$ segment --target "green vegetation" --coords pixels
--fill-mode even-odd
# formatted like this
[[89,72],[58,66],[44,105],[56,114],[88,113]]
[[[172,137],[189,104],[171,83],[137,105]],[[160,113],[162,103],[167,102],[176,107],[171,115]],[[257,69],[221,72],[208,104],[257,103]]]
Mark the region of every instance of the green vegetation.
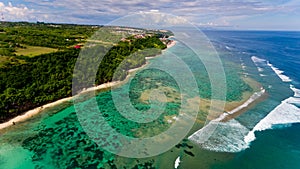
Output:
[[[22,23],[7,23],[0,26],[0,30],[5,33],[0,33],[0,39],[3,51],[0,55],[1,64],[0,65],[0,122],[3,122],[33,108],[72,95],[72,81],[74,68],[80,49],[75,49],[72,45],[85,42],[86,38],[95,31],[95,27],[89,26],[40,24]],[[116,80],[121,80],[126,77],[128,69],[139,67],[145,63],[145,57],[159,54],[166,46],[159,40],[157,36],[150,35],[143,38],[135,38],[132,36],[127,39],[118,43],[110,49],[100,45],[89,47],[89,50],[93,51],[106,53],[99,67],[96,79],[91,85],[98,85],[107,82],[112,81],[114,73],[118,74]],[[40,49],[33,54],[27,51],[27,53],[19,56],[15,54],[16,50],[19,55],[21,48],[25,48],[28,45],[33,45],[28,48]],[[77,80],[84,80],[84,76],[77,75]],[[85,87],[91,86],[80,86],[75,90],[81,90]],[[49,48],[59,51],[48,53]],[[143,50],[149,48],[154,48],[157,50]],[[47,54],[38,55],[39,52]]]
[[57,51],[57,49],[45,47],[33,46],[26,46],[23,48],[18,48],[15,53],[15,54],[19,56],[23,55],[24,56],[28,56],[32,57],[37,56],[43,54],[55,52]]
[[[119,45],[113,47],[109,52],[103,59],[100,65],[100,70],[106,70],[108,67],[115,71],[118,67],[115,77],[117,78],[113,80],[121,80],[125,78],[127,74],[126,75],[127,70],[141,66],[146,63],[145,56],[154,56],[160,54],[161,50],[167,47],[156,37],[148,37],[143,39],[133,39],[129,42],[120,42]],[[98,84],[104,83],[112,80],[114,72],[112,71],[99,71],[97,75],[96,82]],[[156,50],[144,50],[146,49],[158,49]],[[124,61],[120,66],[119,64],[124,60]]]
[[48,24],[42,23],[34,24],[36,23],[18,22],[17,23],[11,22],[0,22],[0,67],[2,67],[6,64],[24,63],[24,60],[19,60],[16,56],[20,55],[27,56],[31,57],[66,49],[72,47],[77,44],[84,43],[88,37],[90,37],[99,27],[94,26],[78,25],[68,25]]
[[65,48],[79,43],[84,42],[87,37],[91,36],[96,29],[90,26],[76,25],[77,26],[71,25],[43,24],[22,23],[1,23],[1,29],[5,33],[1,34],[0,40],[5,43],[6,42],[12,47],[21,47],[23,44],[33,46],[38,46],[56,48]]

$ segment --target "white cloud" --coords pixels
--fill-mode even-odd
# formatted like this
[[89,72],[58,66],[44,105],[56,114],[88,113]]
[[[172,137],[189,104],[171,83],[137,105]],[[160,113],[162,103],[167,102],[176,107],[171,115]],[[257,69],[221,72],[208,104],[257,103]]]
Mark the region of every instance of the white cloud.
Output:
[[0,10],[3,15],[4,19],[6,20],[10,20],[14,21],[19,20],[28,20],[33,18],[35,16],[31,15],[35,12],[34,11],[33,9],[29,9],[25,6],[14,6],[10,1],[7,6],[4,3],[0,2]]
[[291,13],[300,12],[299,0],[283,0],[279,1],[267,0],[189,0],[183,0],[179,1],[175,0],[158,0],[154,1],[144,0],[132,0],[128,1],[112,0],[42,0],[18,0],[27,5],[27,7],[23,5],[15,6],[8,4],[5,8],[18,8],[12,12],[7,11],[8,13],[16,18],[29,18],[26,14],[30,14],[36,18],[36,20],[50,22],[70,22],[81,23],[104,24],[121,17],[141,11],[158,10],[163,13],[167,13],[184,17],[190,21],[196,23],[202,23],[202,25],[221,26],[219,25],[229,26],[233,22],[242,18],[245,18],[257,15],[263,15],[267,13]]

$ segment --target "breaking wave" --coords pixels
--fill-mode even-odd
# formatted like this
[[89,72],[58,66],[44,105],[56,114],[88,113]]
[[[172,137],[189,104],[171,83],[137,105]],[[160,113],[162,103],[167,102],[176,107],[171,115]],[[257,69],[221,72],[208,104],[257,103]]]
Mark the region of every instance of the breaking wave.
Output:
[[258,65],[258,63],[266,62],[266,60],[264,59],[262,59],[256,56],[252,56],[251,58],[255,65]]
[[300,95],[300,89],[295,88],[293,85],[290,85],[290,87],[294,92],[294,97],[298,97],[299,99]]
[[225,46],[226,49],[230,51],[232,50],[232,48],[228,46]]
[[[246,149],[250,147],[251,142],[256,139],[255,132],[263,131],[269,129],[277,128],[278,126],[283,127],[287,127],[294,123],[300,123],[300,89],[295,88],[293,85],[290,85],[290,89],[295,92],[293,96],[284,100],[274,109],[266,116],[254,126],[254,128],[250,129],[243,125],[238,121],[234,119],[227,122],[221,122],[227,115],[235,112],[235,111],[223,113],[220,117],[212,121],[204,127],[193,134],[188,139],[200,145],[203,148],[208,150],[220,152],[239,152]],[[254,63],[257,67],[262,66],[269,66],[278,76],[283,82],[291,82],[292,80],[287,76],[282,74],[283,72],[271,64],[266,60],[259,58],[255,56],[250,57]],[[206,139],[200,138],[206,135],[204,133],[211,133],[211,129],[215,129],[211,136]],[[260,93],[256,93],[256,97],[261,95],[264,91],[265,92],[263,88]],[[240,107],[244,107],[250,105],[246,102]],[[235,110],[239,110],[238,106]]]
[[[244,138],[244,142],[246,142],[249,146],[251,142],[255,140],[255,132],[258,131],[262,131],[264,130],[271,129],[275,126],[282,125],[289,125],[295,123],[300,123],[300,107],[299,109],[300,101],[300,89],[295,88],[293,85],[290,85],[290,89],[294,92],[294,96],[286,99],[279,105],[273,110],[254,127]],[[267,66],[271,67],[271,68],[278,76],[283,82],[292,82],[291,78],[283,74],[285,72],[281,70],[270,64],[270,62],[252,55],[251,59],[255,64],[257,66],[262,63],[266,63]]]
[[291,82],[292,80],[287,76],[283,74],[285,72],[275,67],[271,64],[270,63],[268,60],[267,65],[271,67],[272,69],[279,77],[283,82]]
[[225,152],[238,152],[248,147],[248,143],[244,142],[244,136],[251,131],[236,120],[233,119],[227,122],[221,122],[229,115],[235,114],[248,106],[265,93],[265,89],[262,88],[260,92],[255,92],[248,100],[241,105],[231,111],[225,112],[217,118],[213,120],[207,125],[190,136],[188,139],[196,143],[202,147],[202,148],[207,149],[212,151]]
[[265,70],[259,66],[262,65],[266,65],[270,67],[278,76],[283,82],[290,82],[293,80],[287,76],[283,74],[285,72],[281,70],[276,67],[268,61],[264,59],[262,59],[256,56],[252,56],[251,58],[252,60],[256,66],[259,72],[263,72]]
[[[273,110],[264,118],[251,130],[241,124],[236,120],[231,120],[227,122],[212,121],[206,126],[195,133],[189,137],[189,141],[190,140],[196,143],[205,149],[218,152],[239,152],[246,149],[250,147],[250,143],[256,139],[255,132],[264,130],[271,129],[279,125],[287,127],[294,123],[300,123],[300,108],[294,104],[300,104],[300,97],[291,97],[283,101]],[[209,130],[213,125],[217,125],[215,128],[216,129],[210,137],[206,140],[202,140],[198,137]],[[219,120],[227,116],[223,114]]]
[[257,131],[261,131],[269,129],[272,129],[274,126],[279,125],[289,124],[296,123],[300,123],[300,109],[294,104],[300,104],[300,98],[292,97],[289,98],[285,100],[273,110],[263,119],[245,136],[244,141],[248,144],[255,140],[255,132]]
[[[199,131],[196,132],[196,133],[189,137],[189,140],[193,141],[199,145],[203,148],[211,151],[222,152],[238,152],[248,147],[247,143],[243,141],[244,136],[248,133],[249,133],[249,129],[244,126],[238,122],[239,121],[233,119],[225,123],[223,122],[219,122],[213,121]],[[204,141],[199,138],[198,137],[201,131],[202,132],[206,132],[206,130],[210,130],[210,128],[214,128],[216,129],[213,133],[208,139]]]

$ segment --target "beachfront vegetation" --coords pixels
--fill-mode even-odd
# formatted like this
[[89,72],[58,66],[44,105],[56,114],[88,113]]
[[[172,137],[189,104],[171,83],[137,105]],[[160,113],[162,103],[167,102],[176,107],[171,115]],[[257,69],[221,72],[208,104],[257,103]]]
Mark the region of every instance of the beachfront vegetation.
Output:
[[[5,121],[35,107],[72,95],[72,83],[74,66],[81,50],[73,46],[77,44],[84,44],[89,36],[100,27],[75,25],[63,25],[23,23],[2,23],[0,29],[0,58],[1,62],[0,67],[0,122]],[[145,57],[159,54],[161,50],[166,48],[166,45],[162,43],[156,35],[153,34],[142,38],[136,38],[132,36],[123,41],[114,44],[112,48],[96,43],[88,47],[82,49],[92,51],[106,53],[99,67],[96,78],[89,86],[77,86],[76,90],[80,91],[84,88],[112,81],[116,68],[118,68],[117,73],[116,80],[121,80],[125,78],[129,69],[138,67],[145,64]],[[78,81],[84,80],[85,74],[76,76]],[[26,52],[26,48],[28,49],[37,48],[39,51]],[[153,48],[156,50],[145,50],[143,49]]]
[[[167,47],[159,38],[164,38],[173,35],[169,32],[163,32],[140,29],[117,27],[87,26],[81,25],[66,25],[48,24],[40,23],[36,24],[30,23],[7,23],[3,22],[0,25],[0,120],[1,123],[31,109],[72,95],[72,82],[76,81],[76,86],[73,86],[73,91],[78,92],[83,90],[83,89],[115,80],[123,80],[127,75],[129,69],[137,68],[146,63],[145,57],[154,56],[161,53],[161,50]],[[227,81],[227,101],[231,101],[242,100],[242,91],[250,91],[251,89],[240,77],[232,65],[225,66]],[[200,96],[207,99],[211,98],[209,78],[206,74],[202,75],[206,67],[199,65],[204,69],[194,75],[199,83]],[[80,53],[84,53],[85,61],[81,67],[86,68],[90,68],[92,62],[99,63],[102,58],[94,79],[87,76],[91,71],[77,69],[74,73],[74,67]],[[138,109],[143,109],[148,106],[136,102]],[[140,93],[135,93],[132,97],[138,99],[140,98]],[[193,60],[190,66],[195,65]],[[95,58],[95,53],[99,54]],[[104,55],[103,59],[100,54]],[[92,34],[93,36],[87,40]]]

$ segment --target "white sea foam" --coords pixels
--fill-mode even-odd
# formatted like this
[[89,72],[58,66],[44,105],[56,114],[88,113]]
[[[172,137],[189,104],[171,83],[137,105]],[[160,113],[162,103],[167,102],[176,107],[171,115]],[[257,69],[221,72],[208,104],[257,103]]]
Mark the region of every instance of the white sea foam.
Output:
[[291,82],[292,80],[287,76],[283,74],[285,72],[277,68],[271,64],[270,63],[268,60],[267,65],[271,67],[271,68],[279,77],[283,82]]
[[[188,139],[198,144],[203,148],[213,151],[222,152],[239,152],[249,147],[251,142],[256,139],[255,132],[274,128],[279,126],[284,127],[289,126],[294,123],[300,123],[300,90],[291,85],[290,87],[294,92],[294,96],[289,98],[285,100],[273,110],[264,118],[251,130],[241,124],[236,120],[231,120],[227,122],[221,122],[224,118],[231,114],[235,113],[248,106],[256,99],[260,97],[265,91],[263,88],[260,92],[256,93],[248,100],[242,105],[229,112],[225,112],[216,119],[207,124],[207,125],[190,136]],[[275,73],[285,82],[289,82],[292,80],[285,75],[281,74],[285,72],[275,67],[267,61],[252,55],[251,59],[257,67],[263,65],[270,66]],[[272,87],[270,84],[268,88]]]
[[[261,67],[258,67],[262,64],[265,64],[266,62],[266,60],[259,58],[255,56],[252,56],[251,58],[253,62],[256,66],[258,70],[258,72],[262,72],[265,70]],[[263,76],[261,73],[260,76]]]
[[295,88],[293,85],[290,85],[290,87],[294,92],[294,94],[295,92],[294,97],[300,97],[300,89]]
[[265,62],[267,61],[264,59],[262,59],[256,56],[252,56],[251,58],[252,60],[255,64]]
[[257,67],[257,68],[259,72],[263,72],[265,70],[263,68],[259,67]]
[[265,93],[265,89],[262,88],[261,91],[255,93],[245,102],[241,105],[231,111],[225,112],[215,119],[211,121],[207,125],[191,135],[188,139],[200,145],[202,148],[214,151],[223,152],[237,152],[243,149],[247,148],[248,144],[243,140],[244,136],[250,131],[246,127],[242,125],[237,121],[233,119],[228,122],[220,122],[225,119],[228,115],[233,114],[247,107],[254,101],[260,97]]
[[[245,64],[243,63],[241,63],[242,70],[245,70],[246,68]],[[241,61],[242,61],[242,60],[241,59]]]
[[[288,125],[294,123],[300,123],[300,110],[296,105],[300,105],[300,90],[296,88],[292,85],[290,85],[291,90],[295,91],[294,92],[294,97],[291,97],[285,100],[273,110],[263,119],[244,137],[244,140],[249,146],[251,142],[255,140],[255,132],[270,129],[275,125]],[[292,81],[288,76],[284,75],[284,71],[281,70],[277,68],[267,61],[267,65],[276,73],[283,82],[290,82]],[[266,61],[265,60],[255,57],[252,58],[252,59],[254,63]]]
[[[255,132],[279,127],[287,127],[294,123],[300,123],[300,109],[293,104],[300,104],[300,98],[291,97],[283,101],[273,110],[254,127],[251,131],[236,120],[231,120],[227,122],[218,122],[230,113],[225,113],[221,115],[218,119],[219,121],[216,120],[212,121],[207,125],[189,137],[190,140],[198,144],[203,148],[209,150],[219,152],[239,152],[248,148],[249,148],[251,142],[256,139]],[[206,140],[205,140],[199,136],[203,137],[204,136],[208,137]],[[211,133],[209,137],[205,135]],[[212,128],[215,132],[211,132]]]
[[298,97],[292,97],[288,99],[287,102],[287,103],[292,104],[300,105],[300,98]]
[[181,160],[180,162],[180,157],[181,156],[177,157],[176,161],[175,159],[174,168],[177,169],[179,167]]
[[273,65],[268,61],[264,59],[262,59],[256,56],[252,56],[251,58],[255,65],[256,65],[259,72],[263,72],[264,71],[263,68],[259,67],[259,65],[264,64],[268,65],[278,76],[283,82],[291,82],[292,80],[287,76],[283,74],[284,72]]
[[199,131],[200,132],[204,133],[211,128],[214,128],[213,125],[217,125],[216,129],[208,139],[204,141],[198,138],[198,134],[193,135],[189,137],[190,140],[196,143],[202,147],[203,148],[211,151],[222,152],[238,152],[242,150],[242,149],[246,149],[248,145],[243,141],[243,138],[249,131],[245,126],[241,125],[238,121],[233,119],[227,122],[212,122],[210,123]]
[[225,112],[222,114],[217,118],[211,121],[213,121],[218,122],[223,120],[229,115],[230,115],[234,114],[250,105],[252,103],[257,99],[261,97],[265,92],[265,89],[261,88],[261,91],[257,92],[255,92],[252,96],[251,94],[250,98],[241,105],[230,111],[226,112]]
[[230,51],[232,50],[229,46],[225,46],[226,49]]
[[256,92],[245,102],[241,105],[234,109],[226,113],[230,114],[233,114],[247,107],[248,106],[257,99],[261,97],[265,92],[265,89],[262,88],[261,91],[257,92]]
[[284,127],[290,126],[290,124],[296,123],[300,123],[300,108],[295,105],[300,105],[300,101],[299,92],[300,90],[291,85],[291,89],[295,92],[295,97],[291,97],[285,100],[273,110],[254,127],[251,131],[236,120],[231,120],[228,122],[220,122],[227,116],[238,111],[247,106],[252,102],[250,101],[258,98],[265,92],[264,89],[252,96],[249,100],[239,107],[229,112],[225,112],[216,119],[212,121],[207,125],[190,136],[188,139],[198,144],[203,148],[208,150],[220,152],[239,152],[249,147],[251,142],[256,139],[255,132],[270,129],[277,126]]
[[300,123],[300,109],[296,105],[300,105],[300,100],[299,93],[300,95],[300,90],[296,88],[292,85],[290,85],[291,90],[295,91],[294,92],[294,97],[291,97],[285,100],[272,111],[254,127],[245,137],[244,140],[246,143],[250,144],[250,142],[254,141],[256,137],[255,136],[255,131],[262,131],[267,129],[271,129],[274,125],[279,125],[296,123]]
[[245,72],[241,73],[246,77],[249,76],[249,73]]
[[[296,123],[300,123],[300,109],[291,103],[295,102],[295,98],[291,97],[285,100],[272,111],[254,127],[245,137],[244,140],[247,144],[255,140],[255,132],[257,131],[261,131],[265,130],[270,129],[275,125],[288,124]],[[300,101],[298,98],[297,102],[300,103]]]
[[268,75],[262,74],[258,74],[262,77],[264,77]]

